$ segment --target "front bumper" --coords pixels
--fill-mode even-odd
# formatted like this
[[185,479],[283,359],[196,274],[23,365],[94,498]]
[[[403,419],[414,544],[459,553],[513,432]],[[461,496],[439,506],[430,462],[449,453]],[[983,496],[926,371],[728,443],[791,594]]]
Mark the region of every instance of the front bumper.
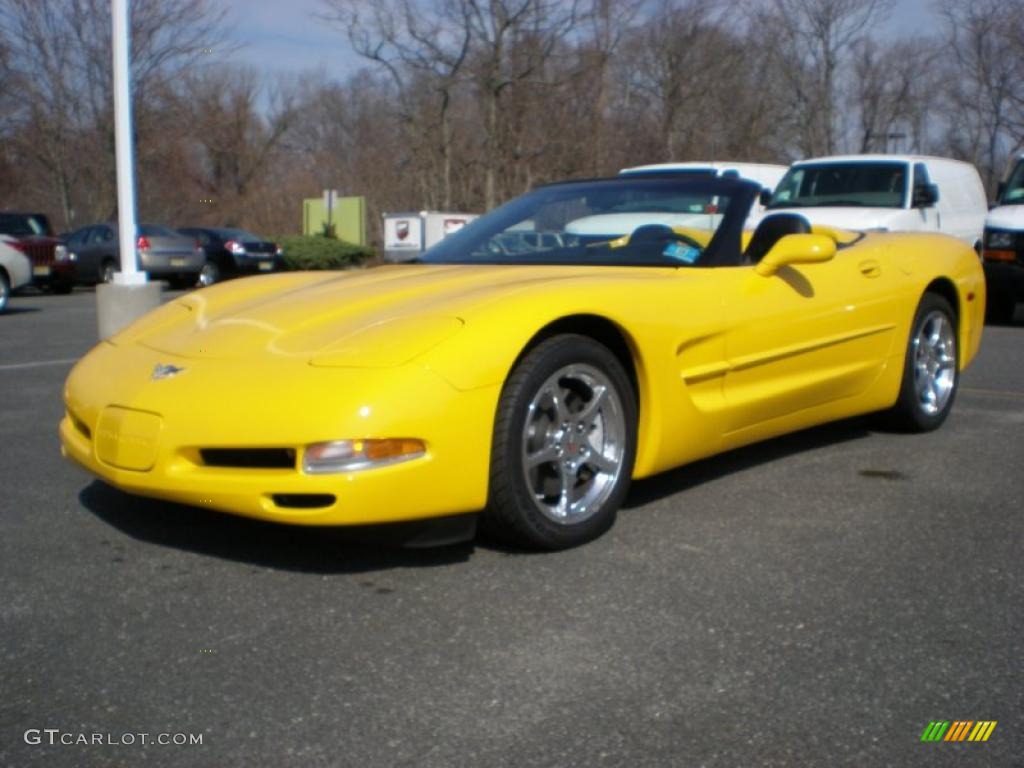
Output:
[[45,288],[57,285],[73,285],[76,278],[76,266],[74,262],[68,261],[58,262],[54,261],[49,263],[32,265],[32,282],[36,287]]
[[[153,365],[171,362],[170,356],[139,347],[117,348],[105,343],[96,348],[71,372],[65,390],[66,412],[59,429],[62,453],[110,484],[128,492],[276,522],[310,525],[355,525],[407,521],[477,511],[486,504],[491,428],[499,391],[497,387],[461,393],[425,367],[408,366],[388,370],[318,369],[296,361],[267,360],[276,374],[253,379],[253,366],[230,360],[211,361],[173,360],[174,364],[190,370],[168,380],[151,381]],[[427,442],[427,455],[401,463],[332,475],[308,475],[301,472],[303,446],[323,440],[382,436],[417,437]],[[200,451],[206,448],[257,449],[271,447],[295,450],[295,466],[286,468],[207,466]],[[108,418],[114,412],[134,418],[144,427]],[[295,506],[295,499],[317,501],[315,506]]]

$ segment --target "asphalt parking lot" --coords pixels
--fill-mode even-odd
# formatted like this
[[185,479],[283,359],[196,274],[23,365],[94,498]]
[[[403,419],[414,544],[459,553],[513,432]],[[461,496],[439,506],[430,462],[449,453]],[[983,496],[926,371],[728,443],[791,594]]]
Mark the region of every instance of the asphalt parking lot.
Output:
[[[60,458],[56,433],[64,376],[95,339],[95,296],[81,290],[69,296],[17,296],[0,322],[0,488],[0,635],[0,766],[872,766],[1024,766],[1024,324],[987,328],[980,357],[966,374],[950,421],[937,433],[914,436],[877,431],[861,418],[762,444],[636,484],[613,532],[585,548],[551,555],[524,554],[481,544],[415,552],[365,542],[347,532],[292,529],[127,496],[106,487]],[[58,729],[63,734],[202,734],[200,745],[76,744],[25,743],[28,730]],[[998,721],[986,743],[920,743],[922,733],[933,720]]]

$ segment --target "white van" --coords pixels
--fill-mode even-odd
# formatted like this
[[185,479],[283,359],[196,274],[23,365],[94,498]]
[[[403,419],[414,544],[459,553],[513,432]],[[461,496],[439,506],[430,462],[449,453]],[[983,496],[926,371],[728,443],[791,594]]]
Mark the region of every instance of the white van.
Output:
[[989,318],[997,322],[1009,322],[1013,319],[1017,302],[1024,301],[1024,153],[1017,156],[1005,181],[1000,184],[996,206],[989,212],[985,225],[983,255],[987,287],[987,306]]
[[782,211],[800,213],[813,223],[855,230],[937,231],[957,237],[980,251],[983,228],[988,208],[985,190],[977,171],[971,164],[946,158],[924,156],[879,154],[823,157],[800,161],[792,165],[767,203],[765,214]]
[[733,177],[756,181],[764,190],[773,191],[787,171],[787,167],[782,165],[755,163],[715,162],[688,161],[690,162],[667,163],[646,165],[622,169],[620,175],[663,173],[683,173],[721,177]]

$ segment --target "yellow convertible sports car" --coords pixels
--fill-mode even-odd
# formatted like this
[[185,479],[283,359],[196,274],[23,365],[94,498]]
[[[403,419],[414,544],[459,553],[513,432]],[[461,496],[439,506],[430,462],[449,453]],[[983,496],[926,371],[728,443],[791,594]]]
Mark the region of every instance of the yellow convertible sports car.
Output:
[[175,298],[94,349],[73,368],[65,387],[66,416],[59,427],[63,452],[107,482],[126,491],[284,523],[340,526],[463,516],[525,546],[554,549],[580,544],[608,530],[632,480],[755,441],[856,414],[885,410],[906,429],[931,430],[943,423],[954,401],[959,375],[980,346],[985,299],[983,274],[974,250],[954,239],[934,234],[858,233],[811,226],[797,214],[770,215],[751,234],[742,228],[759,189],[748,181],[659,174],[542,186],[477,220],[430,250],[419,262],[346,273],[289,273],[230,282]]

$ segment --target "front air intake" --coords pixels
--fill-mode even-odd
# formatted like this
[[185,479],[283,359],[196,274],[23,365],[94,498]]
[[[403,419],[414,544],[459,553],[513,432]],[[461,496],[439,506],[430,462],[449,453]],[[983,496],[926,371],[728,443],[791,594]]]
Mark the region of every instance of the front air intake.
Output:
[[273,503],[279,507],[305,509],[310,509],[328,507],[334,504],[336,497],[331,494],[272,494]]
[[266,448],[252,449],[230,448],[206,448],[199,451],[203,466],[248,469],[294,469],[296,464],[296,450],[289,448]]

